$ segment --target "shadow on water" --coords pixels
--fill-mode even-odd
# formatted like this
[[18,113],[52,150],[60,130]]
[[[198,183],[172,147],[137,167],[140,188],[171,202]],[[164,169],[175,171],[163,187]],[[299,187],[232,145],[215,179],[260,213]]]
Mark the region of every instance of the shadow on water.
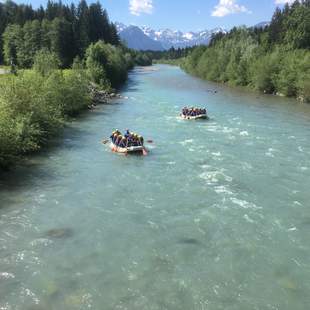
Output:
[[48,230],[45,234],[45,236],[54,239],[64,239],[72,237],[74,233],[72,228],[55,228]]
[[119,92],[125,92],[127,93],[136,92],[140,89],[138,89],[138,85],[141,84],[137,81],[135,80],[130,80],[130,83],[128,83],[128,82],[119,89]]
[[191,245],[200,246],[202,245],[201,241],[195,238],[180,238],[178,241],[178,243],[187,245]]

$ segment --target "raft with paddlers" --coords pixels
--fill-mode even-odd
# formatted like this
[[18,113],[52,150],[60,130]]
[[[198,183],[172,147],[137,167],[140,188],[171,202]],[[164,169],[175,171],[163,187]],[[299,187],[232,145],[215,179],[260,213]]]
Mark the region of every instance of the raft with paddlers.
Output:
[[181,117],[184,119],[192,120],[199,119],[208,119],[207,111],[204,107],[203,109],[199,108],[192,107],[190,108],[184,107],[182,110]]
[[[142,136],[135,133],[131,132],[127,129],[124,135],[118,130],[113,131],[112,135],[110,137],[111,141],[110,146],[112,151],[115,152],[125,154],[136,153],[140,153],[144,155],[147,155],[147,151],[144,145],[144,139]],[[106,142],[108,141],[103,141]]]

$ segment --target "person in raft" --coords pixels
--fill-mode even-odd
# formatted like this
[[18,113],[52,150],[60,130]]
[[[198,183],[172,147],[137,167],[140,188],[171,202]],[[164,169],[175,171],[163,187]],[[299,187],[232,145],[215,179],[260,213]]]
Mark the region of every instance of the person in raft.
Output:
[[192,107],[190,108],[184,107],[182,110],[182,115],[187,116],[192,116],[205,115],[207,113],[206,109],[201,109]]
[[143,137],[135,133],[130,132],[127,128],[125,135],[122,135],[120,131],[118,130],[113,131],[112,135],[110,137],[113,144],[119,147],[123,148],[135,146],[142,146],[144,145],[144,141]]

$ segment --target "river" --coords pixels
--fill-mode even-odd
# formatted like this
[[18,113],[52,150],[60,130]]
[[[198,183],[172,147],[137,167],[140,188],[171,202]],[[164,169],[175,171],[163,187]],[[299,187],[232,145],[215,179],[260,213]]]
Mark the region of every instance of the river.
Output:
[[[249,310],[304,310],[309,308],[310,300],[310,143],[310,107],[287,99],[255,94],[223,87],[191,77],[176,67],[158,65],[153,67],[134,69],[121,93],[124,98],[102,106],[74,121],[52,147],[29,159],[26,165],[2,176],[0,183],[0,310],[120,309]],[[116,128],[134,130],[155,141],[148,146],[150,153],[145,157],[116,155],[99,142]],[[184,121],[177,117],[183,105],[207,106],[210,121]]]

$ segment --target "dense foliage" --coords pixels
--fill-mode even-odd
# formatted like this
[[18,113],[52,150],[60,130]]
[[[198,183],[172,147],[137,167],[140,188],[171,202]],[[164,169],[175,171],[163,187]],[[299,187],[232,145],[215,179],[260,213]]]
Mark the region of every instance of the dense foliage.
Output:
[[89,76],[92,81],[97,84],[103,87],[116,87],[122,83],[127,79],[127,71],[133,67],[138,61],[140,65],[145,65],[148,59],[140,61],[140,58],[145,56],[141,54],[136,55],[136,53],[122,47],[119,47],[108,44],[105,44],[102,40],[90,45],[86,51],[86,65]]
[[3,3],[0,2],[0,64],[4,61],[8,64],[12,62],[22,68],[33,66],[34,56],[38,50],[45,48],[56,54],[60,61],[62,67],[68,67],[72,62],[75,56],[83,57],[86,50],[89,45],[100,40],[113,45],[119,45],[119,39],[116,28],[109,20],[107,13],[101,6],[99,2],[88,5],[85,0],[81,0],[77,7],[72,3],[70,6],[57,2],[48,1],[46,8],[41,7],[35,11],[30,5],[18,5],[9,0]]
[[304,101],[310,101],[310,0],[297,1],[290,6],[286,5],[283,10],[277,9],[272,19],[270,26],[263,29],[241,27],[232,29],[228,34],[219,33],[212,40],[209,47],[197,47],[186,59],[182,65],[185,70],[204,79],[235,85],[248,86],[267,93],[279,93],[291,97],[298,97]]
[[165,61],[174,60],[183,58],[187,56],[193,51],[194,47],[181,48],[175,49],[173,46],[171,49],[163,51],[148,51],[146,52],[149,57],[154,60]]
[[[18,155],[36,150],[61,128],[66,117],[73,115],[82,109],[86,108],[90,101],[88,93],[88,81],[85,70],[80,70],[79,66],[75,65],[73,69],[64,71],[58,70],[55,66],[57,62],[54,55],[47,52],[40,52],[35,57],[34,70],[25,70],[21,72],[16,76],[12,75],[6,75],[1,77],[0,84],[0,118],[1,122],[0,131],[0,168],[5,168],[15,161]],[[49,70],[45,69],[41,71],[42,65],[39,63],[45,58],[45,63]]]

